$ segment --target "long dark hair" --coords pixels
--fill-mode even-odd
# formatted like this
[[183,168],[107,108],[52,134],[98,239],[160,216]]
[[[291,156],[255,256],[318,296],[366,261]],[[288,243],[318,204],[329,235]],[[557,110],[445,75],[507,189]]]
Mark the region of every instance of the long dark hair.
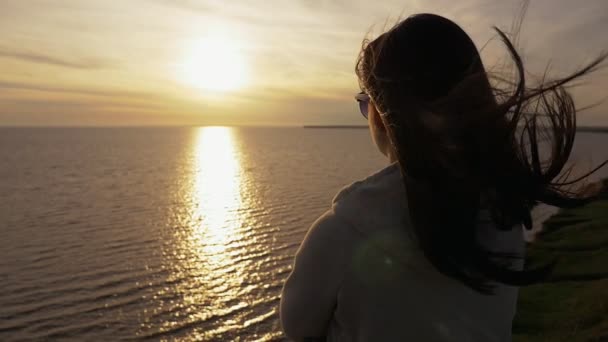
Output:
[[[356,69],[362,90],[370,95],[384,122],[391,143],[396,151],[407,193],[409,214],[417,241],[429,261],[441,272],[482,293],[491,293],[495,282],[518,286],[532,284],[546,277],[553,265],[522,271],[513,270],[510,266],[512,259],[520,256],[486,250],[477,242],[477,222],[480,210],[488,210],[498,229],[510,230],[522,224],[528,229],[532,228],[531,209],[540,203],[561,207],[575,207],[586,203],[595,197],[571,189],[571,185],[583,179],[608,162],[575,179],[568,179],[569,171],[563,172],[573,146],[576,132],[576,109],[572,98],[565,87],[569,82],[598,68],[607,56],[603,54],[583,68],[562,79],[548,80],[545,76],[538,86],[527,86],[522,60],[509,36],[498,28],[494,28],[512,58],[517,76],[510,89],[493,87],[474,43],[457,24],[441,16],[430,14],[417,14],[404,20],[371,42],[365,42]],[[544,159],[540,150],[541,145],[549,147],[549,159]]]

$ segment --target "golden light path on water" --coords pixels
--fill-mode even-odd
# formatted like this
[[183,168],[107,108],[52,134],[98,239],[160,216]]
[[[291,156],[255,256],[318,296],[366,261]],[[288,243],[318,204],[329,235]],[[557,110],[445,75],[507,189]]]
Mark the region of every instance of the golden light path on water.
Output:
[[[183,301],[198,304],[203,301],[206,307],[201,321],[208,321],[210,317],[228,315],[236,309],[246,307],[246,303],[238,303],[238,293],[233,293],[241,284],[244,270],[231,259],[231,255],[227,249],[231,240],[240,240],[239,231],[242,224],[239,212],[243,205],[241,170],[232,129],[225,127],[206,127],[199,129],[194,148],[194,163],[191,199],[191,236],[188,240],[198,262],[192,273],[200,276],[203,283],[201,288],[190,298],[185,297]],[[234,329],[238,323],[228,321],[204,332],[196,338],[213,339],[213,332],[218,333]]]
[[171,273],[167,283],[174,285],[166,287],[157,295],[162,298],[173,297],[174,301],[161,303],[159,310],[171,313],[171,319],[164,322],[160,333],[171,335],[178,331],[188,332],[186,340],[205,340],[230,339],[243,333],[263,342],[281,335],[277,327],[269,336],[251,331],[251,325],[267,322],[276,316],[277,295],[269,295],[269,275],[276,272],[276,263],[271,258],[266,243],[259,239],[270,230],[260,222],[256,215],[261,215],[255,191],[244,167],[238,132],[229,127],[203,127],[193,133],[191,149],[186,155],[188,167],[183,170],[184,181],[174,195],[182,205],[175,206],[173,244],[167,247],[166,261]]
[[196,153],[196,173],[192,194],[196,207],[193,213],[194,217],[202,220],[193,232],[194,237],[202,255],[210,257],[209,262],[215,266],[227,265],[225,249],[228,241],[240,226],[238,211],[242,206],[240,164],[235,150],[233,133],[230,128],[222,127],[203,127],[199,132],[195,149]]

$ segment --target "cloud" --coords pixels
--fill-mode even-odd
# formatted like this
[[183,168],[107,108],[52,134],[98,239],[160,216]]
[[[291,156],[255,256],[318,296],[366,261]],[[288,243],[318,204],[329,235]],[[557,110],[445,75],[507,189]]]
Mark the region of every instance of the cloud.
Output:
[[[352,95],[357,89],[354,65],[361,41],[372,27],[377,31],[403,17],[420,12],[440,13],[460,24],[480,48],[495,35],[492,25],[509,31],[522,1],[464,0],[383,0],[380,4],[365,0],[152,0],[133,0],[128,2],[63,0],[49,1],[8,1],[0,13],[0,90],[6,90],[0,97],[5,99],[11,94],[42,99],[61,98],[66,100],[63,110],[71,105],[81,108],[74,100],[88,99],[101,113],[108,108],[97,104],[116,100],[137,104],[147,101],[167,106],[167,117],[178,111],[216,113],[218,125],[225,115],[254,124],[259,117],[266,122],[290,120],[297,122],[359,122],[356,112],[352,115]],[[587,0],[583,3],[569,0],[532,0],[521,33],[521,49],[527,71],[537,74],[551,61],[553,77],[574,70],[608,47],[608,2],[604,0]],[[201,91],[181,86],[174,69],[197,41],[218,32],[223,33],[242,46],[250,70],[250,85],[245,89],[225,95],[216,102]],[[593,103],[607,95],[608,75],[597,72],[589,78],[589,85],[575,92],[577,104]],[[483,54],[485,65],[490,68],[507,56],[503,45],[493,42]],[[608,102],[592,109],[593,113],[608,112]],[[45,112],[44,101],[30,106]],[[11,105],[28,107],[26,102]]]
[[73,88],[47,85],[43,84],[34,84],[15,82],[0,81],[0,89],[8,89],[25,90],[68,94],[92,96],[105,97],[137,97],[154,98],[160,95],[157,94],[142,92],[111,90],[104,90],[81,88]]
[[109,62],[96,59],[89,59],[83,58],[75,60],[70,60],[54,56],[38,53],[26,51],[16,51],[12,49],[0,48],[0,58],[11,58],[23,61],[50,65],[78,69],[96,69],[105,68],[111,65]]
[[202,12],[207,13],[215,11],[215,7],[200,1],[184,0],[155,0],[159,3],[171,7],[175,7],[187,10]]
[[[111,100],[99,101],[67,99],[12,99],[10,100],[0,100],[3,105],[13,109],[12,111],[28,112],[32,113],[39,112],[52,111],[57,113],[66,112],[79,112],[83,113],[94,112],[99,112],[102,110],[111,108],[114,111],[121,111],[124,113],[131,113],[135,111],[140,111],[159,112],[168,108],[160,104],[150,103],[133,103],[122,100]],[[14,108],[18,108],[16,111]]]
[[111,91],[92,89],[80,89],[13,82],[0,82],[0,119],[15,118],[16,114],[21,120],[28,117],[35,118],[40,118],[47,114],[46,120],[50,122],[54,118],[60,121],[67,115],[72,119],[78,118],[78,114],[83,116],[98,115],[105,113],[122,113],[126,117],[136,113],[161,114],[171,111],[170,99],[142,92],[122,91]]

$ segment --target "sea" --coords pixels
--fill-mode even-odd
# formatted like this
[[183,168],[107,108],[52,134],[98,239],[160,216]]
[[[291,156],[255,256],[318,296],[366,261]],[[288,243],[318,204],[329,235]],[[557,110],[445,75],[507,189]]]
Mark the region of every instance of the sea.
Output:
[[[181,128],[0,128],[0,341],[43,340],[87,341],[148,340],[181,341],[277,341],[286,339],[281,332],[278,311],[281,288],[290,271],[294,255],[310,224],[330,206],[333,196],[343,187],[389,165],[372,144],[367,129],[217,127],[185,127]],[[608,158],[608,134],[579,132],[572,159],[582,171]],[[541,223],[554,210],[541,211],[537,215]],[[594,181],[608,176],[606,168],[593,176]]]

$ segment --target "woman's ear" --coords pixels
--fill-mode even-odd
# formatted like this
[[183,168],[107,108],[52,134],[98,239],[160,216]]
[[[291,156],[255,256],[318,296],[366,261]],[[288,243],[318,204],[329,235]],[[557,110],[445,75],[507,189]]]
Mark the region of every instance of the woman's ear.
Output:
[[386,127],[383,119],[376,106],[372,103],[370,103],[368,115],[368,119],[370,128],[370,133],[375,144],[380,152],[389,158],[390,161],[392,162],[396,161],[396,154],[389,140],[387,125]]
[[374,126],[377,130],[384,133],[386,130],[384,123],[378,110],[375,104],[376,103],[370,102],[370,109],[371,113],[369,113],[370,116]]

